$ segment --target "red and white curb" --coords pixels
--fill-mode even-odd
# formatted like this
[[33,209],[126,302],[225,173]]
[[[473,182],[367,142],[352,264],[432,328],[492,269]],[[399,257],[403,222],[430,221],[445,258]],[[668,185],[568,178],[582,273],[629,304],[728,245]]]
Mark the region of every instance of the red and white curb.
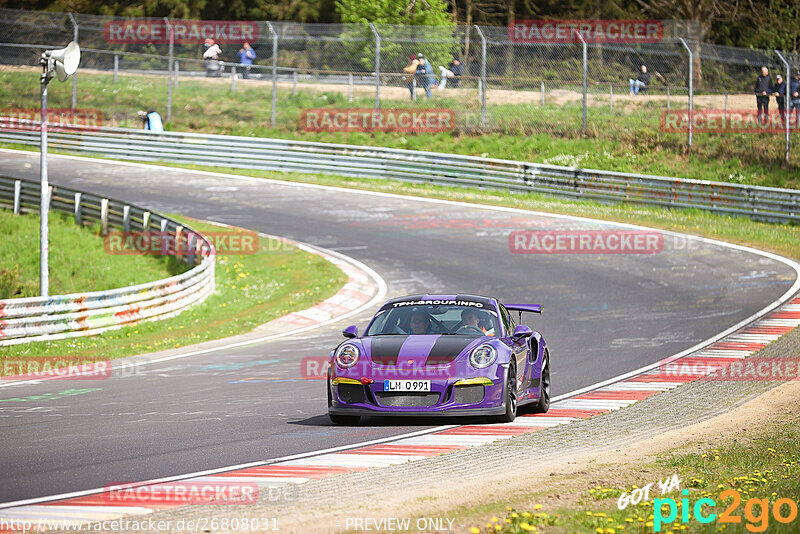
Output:
[[[402,438],[387,438],[348,449],[342,448],[268,462],[259,462],[226,470],[211,471],[187,478],[179,478],[142,483],[136,486],[153,488],[146,495],[158,494],[156,489],[167,482],[213,487],[229,484],[248,484],[257,486],[262,493],[317,479],[405,463],[502,440],[610,412],[698,379],[731,362],[746,358],[800,325],[800,297],[791,301],[753,323],[725,336],[702,349],[679,358],[668,358],[642,372],[553,403],[546,414],[524,415],[507,424],[473,425],[441,427],[433,432],[422,431]],[[136,499],[120,499],[118,505],[104,490],[92,490],[42,503],[10,503],[0,506],[0,523],[25,520],[36,522],[43,519],[62,522],[76,528],[78,523],[85,525],[98,521],[147,514],[157,510],[179,506],[184,503],[153,504],[151,498],[146,506],[137,505]],[[696,374],[664,372],[664,365],[676,364],[699,370]],[[352,290],[360,292],[368,282],[352,272]]]

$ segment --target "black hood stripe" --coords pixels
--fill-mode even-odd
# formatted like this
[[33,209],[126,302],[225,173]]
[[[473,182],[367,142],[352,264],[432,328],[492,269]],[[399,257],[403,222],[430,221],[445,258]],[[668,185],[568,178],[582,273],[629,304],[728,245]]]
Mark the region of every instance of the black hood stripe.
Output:
[[408,337],[407,335],[392,335],[388,336],[379,336],[370,338],[370,353],[372,361],[377,364],[382,365],[392,366],[396,365],[401,347]]
[[466,336],[456,335],[454,336],[441,336],[435,343],[431,349],[426,365],[443,365],[451,362],[471,343],[477,339],[473,336]]

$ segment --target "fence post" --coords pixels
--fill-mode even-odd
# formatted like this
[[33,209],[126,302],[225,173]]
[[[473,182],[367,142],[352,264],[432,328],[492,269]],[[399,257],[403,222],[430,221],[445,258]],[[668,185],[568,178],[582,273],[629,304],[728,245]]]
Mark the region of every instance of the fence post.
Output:
[[417,89],[416,75],[412,76],[412,101],[416,101]]
[[74,215],[75,225],[82,225],[82,193],[78,192],[74,195]]
[[688,53],[689,61],[689,78],[688,82],[689,86],[689,125],[688,144],[688,148],[691,149],[693,141],[693,53],[683,38],[678,38]]
[[130,215],[131,211],[129,205],[123,205],[123,230],[126,232],[130,232]]
[[149,231],[150,224],[151,212],[146,210],[143,214],[142,219],[142,230],[146,232]]
[[236,76],[236,67],[235,65],[231,65],[231,92],[233,93],[235,92]]
[[543,80],[541,83],[541,105],[544,106],[545,104],[545,84]]
[[581,41],[582,47],[582,134],[586,136],[587,124],[587,100],[588,78],[587,44],[582,35],[581,32],[576,31],[575,33]]
[[[75,111],[77,104],[77,71],[72,76],[72,102],[71,109]],[[72,13],[70,12],[68,15],[73,27],[73,41],[77,43],[79,42],[79,27],[77,22]]]
[[784,99],[785,105],[784,111],[785,141],[785,162],[789,163],[790,147],[790,115],[791,117],[790,108],[791,96],[789,90],[792,78],[791,77],[790,67],[783,54],[777,50],[774,51],[780,59],[786,69],[785,86],[786,90]]
[[114,54],[114,62],[113,79],[113,83],[117,83],[118,78],[119,62],[119,58],[118,54]]
[[481,29],[477,24],[475,28],[481,40],[481,83],[480,85],[482,89],[480,92],[481,106],[481,127],[486,128],[486,94],[488,89],[486,75],[487,72],[486,67],[487,43],[484,35]]
[[293,76],[293,83],[292,96],[296,96],[297,94],[298,75],[298,71],[294,69]]
[[348,72],[348,102],[352,102],[353,100],[353,76],[352,72]]
[[22,183],[19,179],[14,182],[14,189],[13,212],[15,214],[20,214],[21,204],[21,189]]
[[376,88],[375,99],[375,109],[380,109],[380,81],[381,63],[380,59],[381,43],[381,37],[373,23],[369,23],[370,28],[373,33],[376,42],[375,59]]
[[109,200],[106,198],[101,198],[101,208],[100,212],[101,220],[101,233],[104,237],[108,232],[108,222],[109,204]]
[[266,24],[272,36],[273,45],[272,86],[272,93],[271,124],[274,128],[277,123],[277,64],[278,42],[278,36],[273,27],[272,23],[267,20]]
[[174,63],[174,81],[173,85],[176,89],[178,85],[179,75],[180,70],[179,69],[179,61],[175,60]]
[[168,70],[167,89],[167,100],[166,121],[169,122],[171,118],[172,96],[172,82],[171,82],[173,66],[174,40],[174,26],[170,23],[168,18],[164,17],[164,21],[167,26],[169,34]]

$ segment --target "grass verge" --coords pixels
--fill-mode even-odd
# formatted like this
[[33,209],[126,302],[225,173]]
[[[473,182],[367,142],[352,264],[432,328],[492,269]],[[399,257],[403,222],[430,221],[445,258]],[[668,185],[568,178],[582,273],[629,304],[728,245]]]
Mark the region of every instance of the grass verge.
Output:
[[[610,170],[781,187],[800,188],[800,163],[795,146],[790,164],[783,163],[784,140],[781,134],[696,133],[692,151],[687,150],[687,134],[663,132],[660,120],[665,102],[620,102],[613,111],[604,104],[589,108],[586,137],[581,132],[581,107],[577,103],[551,104],[490,102],[486,109],[492,131],[479,133],[462,126],[451,132],[427,133],[343,132],[309,132],[299,129],[302,110],[320,108],[372,108],[375,96],[358,93],[350,103],[343,85],[340,92],[308,84],[301,85],[295,95],[289,89],[279,88],[277,127],[271,127],[271,106],[265,105],[269,83],[254,81],[238,84],[236,92],[231,93],[229,80],[182,79],[174,92],[170,130],[291,139],[424,150]],[[137,110],[153,107],[165,114],[167,89],[165,77],[123,74],[115,85],[111,74],[89,71],[80,73],[78,96],[82,108],[102,109],[105,125],[138,128]],[[1,92],[6,108],[39,109],[38,70],[4,69]],[[474,124],[481,113],[473,94],[442,93],[429,101],[422,99],[412,104],[407,98],[382,98],[383,108],[451,108]],[[71,91],[67,84],[51,86],[50,104],[53,109],[70,107]]]
[[[81,227],[75,224],[72,218],[54,211],[49,218],[49,293],[53,295],[104,290],[144,283],[172,276],[188,270],[186,264],[175,260],[175,256],[132,256],[110,255],[105,251],[103,239],[99,238],[100,226]],[[0,282],[0,299],[31,297],[39,296],[39,260],[40,220],[38,215],[15,215],[9,210],[0,208]]]
[[[800,502],[800,417],[796,411],[785,420],[759,432],[721,441],[715,447],[689,452],[688,446],[672,449],[661,454],[654,461],[642,461],[615,468],[615,485],[597,483],[604,475],[591,468],[576,474],[551,476],[546,485],[554,490],[513,494],[491,504],[454,509],[444,514],[455,518],[457,523],[469,524],[470,533],[520,534],[528,532],[613,534],[623,532],[642,533],[711,532],[767,532],[784,533],[797,532],[798,523],[796,503]],[[630,496],[637,488],[636,483],[653,483],[648,498],[619,510],[618,502],[623,494]],[[662,494],[657,481],[670,479],[673,473],[678,476],[680,488]],[[702,516],[717,515],[708,524],[702,524],[695,515],[695,505],[701,499],[711,499],[716,505],[712,509],[706,501],[699,510]],[[670,506],[654,499],[674,499],[676,515],[670,516]],[[739,522],[725,523],[720,519],[727,508],[731,519]],[[776,519],[776,502],[778,512],[785,522]],[[654,480],[643,480],[647,476],[653,476]],[[660,514],[654,504],[662,506]]]
[[[45,356],[79,355],[83,361],[103,360],[175,348],[247,332],[259,325],[294,310],[304,309],[333,295],[346,281],[346,275],[328,261],[276,240],[261,238],[259,249],[255,254],[218,256],[216,268],[216,290],[202,303],[192,307],[170,320],[145,322],[108,332],[98,336],[26,344],[0,348],[0,359]],[[199,231],[219,231],[219,227],[172,215]],[[113,256],[103,255],[102,262],[106,263]],[[122,256],[127,260],[133,256]]]

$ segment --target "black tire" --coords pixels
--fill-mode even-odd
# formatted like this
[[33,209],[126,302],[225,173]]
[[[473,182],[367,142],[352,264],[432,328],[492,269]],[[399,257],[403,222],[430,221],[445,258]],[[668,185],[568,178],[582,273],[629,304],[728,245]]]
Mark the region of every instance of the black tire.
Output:
[[329,417],[332,423],[339,425],[352,426],[357,425],[360,420],[360,416],[356,415],[348,415],[328,413]]
[[515,364],[512,362],[509,366],[505,392],[506,398],[506,410],[504,414],[497,416],[493,416],[489,419],[494,423],[508,423],[513,422],[517,414],[517,396],[516,387],[517,385]]
[[549,410],[550,402],[550,376],[549,353],[545,350],[543,357],[543,364],[540,385],[540,393],[538,402],[532,406],[530,413],[545,413]]

